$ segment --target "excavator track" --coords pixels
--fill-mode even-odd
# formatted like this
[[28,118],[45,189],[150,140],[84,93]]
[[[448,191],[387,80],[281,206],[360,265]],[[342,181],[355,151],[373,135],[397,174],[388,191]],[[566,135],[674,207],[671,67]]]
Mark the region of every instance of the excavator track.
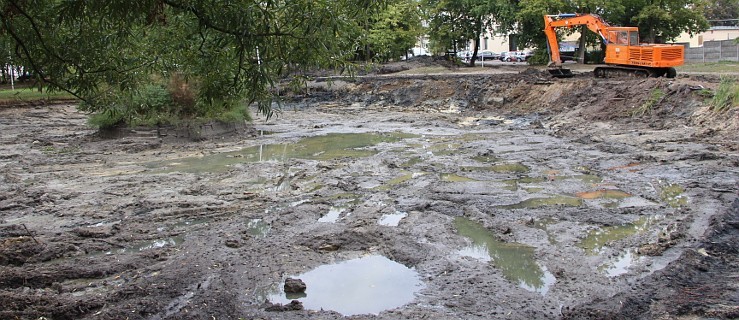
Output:
[[638,67],[616,66],[607,66],[603,67],[596,67],[593,72],[595,77],[603,78],[626,77],[660,77],[665,76],[669,78],[673,78],[676,76],[676,72],[674,68],[656,68]]

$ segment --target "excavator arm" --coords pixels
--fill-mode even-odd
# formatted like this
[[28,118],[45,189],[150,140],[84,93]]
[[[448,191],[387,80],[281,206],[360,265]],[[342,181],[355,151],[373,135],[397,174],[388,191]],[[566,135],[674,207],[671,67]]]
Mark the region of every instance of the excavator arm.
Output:
[[572,27],[584,25],[589,29],[601,37],[602,41],[607,45],[608,41],[606,35],[607,31],[610,26],[607,22],[603,21],[598,15],[590,14],[561,14],[557,15],[545,15],[544,18],[545,25],[544,30],[547,40],[547,44],[550,54],[550,66],[560,67],[562,64],[559,46],[555,28],[562,27]]

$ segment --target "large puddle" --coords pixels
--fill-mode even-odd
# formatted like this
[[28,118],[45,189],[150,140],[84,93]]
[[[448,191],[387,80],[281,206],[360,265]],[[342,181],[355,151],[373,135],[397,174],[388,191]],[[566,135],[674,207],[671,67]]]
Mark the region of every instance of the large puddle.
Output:
[[288,297],[280,287],[280,293],[273,293],[267,297],[273,303],[287,304],[293,299],[299,300],[307,310],[332,310],[347,316],[361,314],[378,314],[383,311],[401,307],[415,299],[415,294],[423,288],[423,284],[415,270],[381,256],[373,255],[329,265],[324,265],[303,274],[292,277],[301,279],[306,284],[307,288],[304,295]]
[[595,229],[590,231],[586,237],[580,242],[578,246],[584,249],[587,254],[594,255],[601,253],[602,249],[610,243],[614,241],[617,241],[647,230],[655,221],[660,219],[660,216],[645,216],[632,223]]
[[454,224],[459,234],[470,239],[473,243],[468,247],[464,248],[460,251],[461,255],[468,256],[485,261],[491,261],[495,267],[501,271],[506,279],[529,291],[538,292],[545,296],[549,289],[556,281],[555,277],[544,267],[539,265],[535,258],[535,248],[523,244],[502,242],[496,238],[492,232],[480,224],[463,217],[456,217]]
[[294,143],[261,145],[247,148],[241,150],[198,157],[183,158],[179,159],[153,162],[144,165],[150,168],[165,168],[165,173],[174,171],[195,173],[200,172],[217,172],[227,170],[230,165],[249,162],[261,162],[274,161],[281,162],[292,159],[302,159],[327,161],[342,158],[358,158],[371,156],[377,154],[378,150],[367,148],[383,143],[390,143],[418,136],[410,134],[397,132],[390,133],[333,133],[325,135],[305,138]]

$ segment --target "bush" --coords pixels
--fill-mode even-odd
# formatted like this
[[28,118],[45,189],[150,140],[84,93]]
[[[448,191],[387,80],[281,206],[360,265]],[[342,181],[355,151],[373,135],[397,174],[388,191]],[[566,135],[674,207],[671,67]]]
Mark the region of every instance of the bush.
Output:
[[196,82],[190,81],[180,74],[174,74],[167,80],[152,80],[152,82],[134,90],[124,92],[112,91],[104,109],[91,115],[88,122],[92,126],[102,129],[125,126],[140,126],[177,125],[184,122],[193,123],[202,123],[210,121],[234,122],[251,120],[247,106],[238,99],[233,98],[216,101],[201,101],[198,97],[199,88]]
[[527,60],[528,64],[533,65],[546,65],[549,63],[550,57],[548,53],[545,49],[535,49],[532,56]]
[[739,84],[735,79],[728,77],[723,77],[709,104],[712,110],[719,112],[725,111],[739,106]]

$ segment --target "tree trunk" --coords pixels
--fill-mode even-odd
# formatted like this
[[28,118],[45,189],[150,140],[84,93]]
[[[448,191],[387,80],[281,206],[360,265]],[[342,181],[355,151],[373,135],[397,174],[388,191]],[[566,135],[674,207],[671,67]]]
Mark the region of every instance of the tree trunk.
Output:
[[585,64],[585,56],[586,42],[586,38],[587,26],[583,25],[582,27],[581,25],[581,36],[579,40],[579,48],[577,62],[581,64]]
[[474,67],[475,65],[476,59],[480,44],[480,40],[479,35],[478,37],[474,42],[474,46],[473,51],[471,55],[469,65],[470,67]]

